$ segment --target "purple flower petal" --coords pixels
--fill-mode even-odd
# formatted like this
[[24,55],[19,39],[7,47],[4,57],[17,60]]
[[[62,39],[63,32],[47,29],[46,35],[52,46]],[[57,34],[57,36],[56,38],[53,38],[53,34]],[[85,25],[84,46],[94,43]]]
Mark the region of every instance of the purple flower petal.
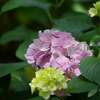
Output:
[[67,32],[63,32],[56,30],[49,30],[49,29],[42,32],[42,31],[39,32],[39,36],[38,39],[34,39],[32,43],[29,46],[25,55],[26,60],[27,58],[28,63],[33,65],[35,64],[41,68],[50,67],[48,66],[54,67],[58,69],[63,71],[67,77],[72,78],[74,74],[75,75],[78,76],[81,74],[80,70],[78,66],[79,66],[81,59],[83,59],[85,57],[92,56],[92,51],[90,50],[88,45],[84,42],[79,42],[75,40],[75,39],[71,34]]

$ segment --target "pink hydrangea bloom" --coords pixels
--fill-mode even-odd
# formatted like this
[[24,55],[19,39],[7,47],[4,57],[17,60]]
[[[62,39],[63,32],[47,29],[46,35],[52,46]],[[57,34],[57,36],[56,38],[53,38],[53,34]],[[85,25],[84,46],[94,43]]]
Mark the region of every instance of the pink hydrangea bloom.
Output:
[[27,59],[28,63],[33,65],[35,64],[41,68],[44,68],[50,66],[54,67],[61,70],[65,72],[66,75],[70,78],[74,75],[79,76],[81,73],[79,69],[80,60],[85,57],[90,56],[92,56],[92,53],[88,46],[85,42],[80,42],[76,41],[74,37],[72,37],[72,35],[70,33],[58,31],[59,30],[46,30],[43,32],[39,31],[39,38],[34,40],[33,41],[29,46],[25,55],[26,59]]

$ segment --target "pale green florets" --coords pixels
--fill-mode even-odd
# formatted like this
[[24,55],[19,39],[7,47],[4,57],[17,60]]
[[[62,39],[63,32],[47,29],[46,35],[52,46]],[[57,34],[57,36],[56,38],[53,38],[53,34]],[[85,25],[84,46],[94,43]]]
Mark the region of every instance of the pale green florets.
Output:
[[39,91],[39,95],[43,97],[45,99],[47,99],[51,96],[49,95],[55,94],[53,93],[57,90],[66,89],[67,88],[67,84],[68,78],[67,80],[63,74],[63,72],[54,68],[50,67],[44,69],[42,69],[36,72],[36,74],[35,79],[34,77],[30,84],[32,93],[37,89]]
[[89,9],[89,13],[91,17],[98,16],[100,17],[100,1],[97,1],[94,5],[93,3],[93,7]]

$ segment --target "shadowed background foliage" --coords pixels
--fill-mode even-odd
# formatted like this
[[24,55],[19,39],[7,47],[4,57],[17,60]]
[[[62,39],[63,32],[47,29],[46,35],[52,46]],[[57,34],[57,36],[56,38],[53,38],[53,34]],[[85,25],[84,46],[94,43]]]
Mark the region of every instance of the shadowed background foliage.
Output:
[[[32,41],[32,40],[38,36],[38,35],[37,31],[41,30],[55,28],[53,29],[58,29],[64,31],[71,32],[74,37],[78,40],[81,41],[85,41],[89,44],[92,43],[96,44],[100,39],[100,20],[98,17],[92,18],[91,19],[88,13],[88,9],[98,0],[0,0],[0,100],[43,100],[42,98],[37,95],[37,92],[33,95],[31,95],[30,88],[28,85],[30,81],[34,75],[35,69],[30,66],[32,65],[28,65],[24,57],[27,47]],[[89,66],[93,68],[96,66],[100,66],[100,61],[97,60],[99,59],[91,58],[87,58],[88,62],[84,61],[82,61],[82,63],[80,67],[83,72],[83,76],[82,76],[78,79],[73,80],[69,83],[70,85],[69,89],[68,91],[73,94],[72,95],[67,97],[65,97],[65,99],[72,100],[100,100],[100,94],[98,93],[97,92],[100,85],[100,82],[98,78],[96,79],[99,81],[95,81],[95,80],[97,76],[96,75],[92,76],[94,80],[91,80],[91,77],[86,77],[89,75],[95,70],[93,69],[92,68],[92,72],[86,74],[86,70],[84,70],[83,66],[87,66],[88,64],[87,70]],[[100,56],[99,51],[100,53],[100,47],[96,46],[95,47],[91,47],[91,48],[94,52],[95,57]],[[49,100],[62,100],[58,97],[52,96]],[[91,98],[87,98],[87,92],[89,92],[88,94]],[[95,62],[97,63],[95,66]],[[90,62],[89,64],[87,63]]]

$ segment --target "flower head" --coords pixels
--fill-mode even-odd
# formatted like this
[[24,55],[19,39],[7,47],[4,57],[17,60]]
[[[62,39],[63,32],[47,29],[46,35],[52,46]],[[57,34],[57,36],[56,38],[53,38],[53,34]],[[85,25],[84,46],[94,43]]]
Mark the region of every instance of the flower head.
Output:
[[89,9],[89,13],[91,17],[98,16],[100,17],[100,1],[97,1],[94,5],[93,3],[93,7]]
[[51,67],[47,67],[49,68],[41,69],[40,70],[36,72],[36,75],[34,79],[33,77],[33,79],[30,84],[30,85],[32,92],[32,94],[35,90],[36,89],[39,91],[39,95],[43,97],[45,99],[47,99],[51,96],[49,95],[53,95],[56,90],[66,89],[67,87],[67,83],[68,79],[64,77],[66,76],[62,75],[65,74],[63,72],[57,69]]
[[90,8],[89,11],[90,16],[93,17],[97,15],[97,9],[95,8]]
[[92,52],[89,49],[88,45],[84,42],[80,42],[76,41],[74,37],[71,34],[67,32],[63,32],[56,30],[46,30],[42,32],[40,30],[39,34],[39,38],[34,40],[29,46],[29,48],[28,48],[26,53],[25,56],[29,64],[35,64],[41,68],[46,68],[48,66],[55,67],[53,68],[59,69],[65,73],[66,75],[70,76],[70,78],[74,75],[79,76],[81,74],[78,66],[79,66],[81,59],[88,56],[92,56]]

